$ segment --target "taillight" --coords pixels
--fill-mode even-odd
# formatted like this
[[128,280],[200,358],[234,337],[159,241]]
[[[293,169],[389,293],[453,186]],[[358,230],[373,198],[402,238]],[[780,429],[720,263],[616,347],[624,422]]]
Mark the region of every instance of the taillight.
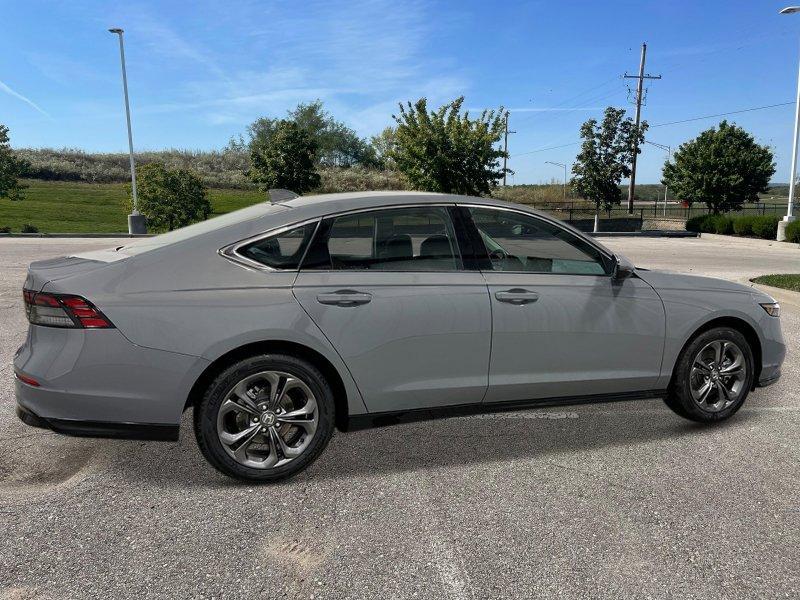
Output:
[[89,301],[79,296],[38,292],[24,289],[23,295],[27,317],[30,323],[45,326],[71,328],[114,328],[113,323]]

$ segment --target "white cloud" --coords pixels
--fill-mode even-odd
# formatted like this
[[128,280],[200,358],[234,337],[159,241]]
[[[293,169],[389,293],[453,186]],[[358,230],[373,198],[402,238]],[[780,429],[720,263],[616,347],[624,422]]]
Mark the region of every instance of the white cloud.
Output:
[[[150,12],[129,16],[128,26],[140,37],[146,37],[148,51],[202,67],[170,86],[168,101],[137,107],[136,114],[196,111],[199,118],[210,124],[248,123],[260,115],[282,116],[299,102],[308,102],[320,98],[334,115],[364,135],[375,133],[390,123],[398,102],[426,96],[433,105],[463,94],[469,86],[465,75],[447,60],[430,58],[435,33],[425,5],[417,0],[402,6],[391,0],[360,0],[355,2],[313,0],[299,10],[292,4],[239,3],[225,6],[225,14],[217,15],[219,30],[213,33],[227,42],[210,44],[214,53],[203,45],[204,30],[185,34]],[[441,36],[442,22],[434,25]],[[223,69],[226,63],[236,68]]]

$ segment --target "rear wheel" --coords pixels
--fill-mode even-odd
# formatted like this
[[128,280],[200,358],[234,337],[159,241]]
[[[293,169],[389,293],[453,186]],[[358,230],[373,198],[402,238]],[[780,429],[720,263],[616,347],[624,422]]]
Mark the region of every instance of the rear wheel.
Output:
[[298,358],[286,355],[262,355],[243,360],[226,369],[212,382],[194,413],[195,431],[199,447],[207,460],[222,473],[235,478],[259,481],[275,481],[289,477],[306,468],[325,448],[334,430],[334,403],[332,391],[324,377],[314,366]]
[[730,417],[742,406],[753,384],[754,363],[752,350],[747,340],[739,331],[724,326],[704,332],[693,339],[684,349],[678,359],[669,392],[665,402],[675,412],[681,416],[699,422],[717,422]]

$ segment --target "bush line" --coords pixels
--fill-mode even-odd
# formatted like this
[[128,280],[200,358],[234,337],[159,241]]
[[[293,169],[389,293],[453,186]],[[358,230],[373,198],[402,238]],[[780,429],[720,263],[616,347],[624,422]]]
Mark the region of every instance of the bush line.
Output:
[[[751,215],[735,216],[707,214],[689,218],[686,223],[686,230],[694,232],[744,236],[772,240],[776,239],[779,219],[776,215]],[[786,229],[787,241],[791,242],[800,243],[800,221],[796,221],[789,224]]]

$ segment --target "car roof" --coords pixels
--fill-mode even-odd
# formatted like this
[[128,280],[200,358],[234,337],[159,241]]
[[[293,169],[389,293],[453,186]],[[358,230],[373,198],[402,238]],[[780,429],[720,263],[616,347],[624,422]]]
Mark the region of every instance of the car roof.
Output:
[[[309,218],[318,217],[354,210],[412,204],[450,204],[455,203],[462,204],[491,205],[512,208],[520,208],[534,213],[543,214],[528,206],[520,205],[498,199],[477,197],[463,195],[410,191],[365,191],[301,196],[279,203],[283,206],[306,213],[305,217]],[[290,218],[296,215],[285,215]]]
[[[155,237],[137,240],[115,249],[121,255],[127,256],[139,254],[171,246],[193,239],[209,236],[215,238],[223,236],[234,242],[280,227],[341,213],[361,210],[378,209],[396,206],[435,204],[483,205],[522,211],[535,214],[546,220],[554,221],[553,217],[528,206],[496,199],[461,195],[411,191],[360,191],[302,196],[279,202],[266,201],[167,233]],[[586,238],[583,233],[563,222],[558,223],[580,236]],[[610,252],[595,240],[589,241],[610,254]]]

